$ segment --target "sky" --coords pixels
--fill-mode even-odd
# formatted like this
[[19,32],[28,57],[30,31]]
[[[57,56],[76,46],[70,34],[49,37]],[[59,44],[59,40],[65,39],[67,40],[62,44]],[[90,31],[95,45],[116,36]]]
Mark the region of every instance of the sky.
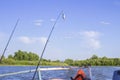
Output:
[[78,60],[82,60],[90,58],[94,54],[100,57],[104,57],[104,56],[112,58],[119,58],[120,56],[120,35],[119,37],[120,31],[120,0],[0,0],[0,54],[1,56],[6,45],[12,31],[17,20],[18,19],[20,19],[16,29],[8,47],[5,54],[6,58],[9,54],[14,55],[14,51],[15,52],[19,50],[36,53],[40,56],[52,27],[62,10],[65,15],[65,20],[62,19],[62,14],[61,16],[58,20],[53,31],[43,56],[43,58],[47,59],[56,60],[64,60],[70,58],[68,59]]

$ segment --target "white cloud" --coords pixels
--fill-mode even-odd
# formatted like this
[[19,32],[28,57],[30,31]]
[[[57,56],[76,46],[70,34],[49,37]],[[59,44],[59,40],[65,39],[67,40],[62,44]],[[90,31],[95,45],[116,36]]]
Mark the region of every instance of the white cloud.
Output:
[[34,24],[37,26],[41,26],[43,24],[40,22],[35,22]]
[[34,25],[39,26],[41,26],[43,22],[43,20],[35,20],[34,23]]
[[22,42],[26,44],[32,43],[35,42],[28,37],[24,36],[17,38]]
[[22,37],[17,38],[22,42],[26,44],[31,44],[41,42],[39,43],[45,44],[45,43],[47,39],[46,37],[31,37],[31,38],[26,36],[22,36]]
[[79,35],[79,31],[78,33],[74,32],[68,32],[70,33],[66,33],[64,36],[65,39],[73,39],[77,37],[78,39]]
[[90,42],[88,43],[90,46],[91,47],[94,49],[99,49],[101,46],[100,41],[96,39],[89,39],[88,41]]
[[100,33],[95,31],[85,31],[81,33],[83,35],[88,38],[98,38],[100,35]]
[[55,22],[56,19],[52,19],[54,18],[50,19],[50,21]]
[[109,25],[110,23],[109,22],[101,21],[100,23],[102,24]]
[[1,34],[0,32],[0,38],[4,37],[3,36],[2,32]]
[[45,37],[41,37],[40,39],[43,44],[45,44],[47,40],[47,38]]
[[66,39],[70,39],[74,37],[74,34],[72,33],[66,33],[64,38]]
[[5,36],[5,34],[1,32],[0,33],[0,40],[4,40],[3,39]]
[[99,49],[101,46],[99,38],[100,34],[99,32],[93,31],[85,31],[80,33],[83,37],[84,42],[86,43],[87,47],[89,47],[93,49]]

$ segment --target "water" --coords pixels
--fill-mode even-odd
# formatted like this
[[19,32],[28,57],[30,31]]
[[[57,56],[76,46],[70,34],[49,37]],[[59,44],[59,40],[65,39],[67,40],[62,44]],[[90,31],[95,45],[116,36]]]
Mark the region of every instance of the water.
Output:
[[[113,73],[115,70],[119,70],[120,68],[120,67],[115,67],[106,66],[102,67],[91,67],[92,75],[92,79],[95,80],[112,80]],[[71,75],[73,77],[74,77],[78,69],[74,68],[75,69],[67,70],[60,70],[54,71],[56,70],[52,71],[43,71],[41,72],[42,76],[42,80],[49,80],[53,78],[60,78],[66,80],[70,80]],[[36,67],[32,66],[0,66],[0,74],[2,74],[12,72],[27,70],[33,69]],[[31,73],[21,74],[20,74],[12,76],[0,77],[0,80],[31,80],[33,75],[33,73],[29,72]],[[39,77],[37,76],[36,75],[36,80],[38,80],[37,78]]]

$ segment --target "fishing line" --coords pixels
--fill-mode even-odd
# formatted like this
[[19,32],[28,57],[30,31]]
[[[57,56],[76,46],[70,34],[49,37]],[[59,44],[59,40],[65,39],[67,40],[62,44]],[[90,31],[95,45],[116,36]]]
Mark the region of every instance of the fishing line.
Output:
[[9,44],[14,33],[18,24],[19,20],[20,19],[18,19],[12,31],[7,43],[2,54],[1,58],[0,59],[0,63],[1,63],[5,53]]
[[[48,43],[54,29],[57,22],[61,15],[63,15],[63,11],[61,11],[56,20],[50,32],[46,42],[41,55],[38,63],[33,76],[32,79],[33,80],[34,80],[34,79],[36,75],[37,70],[39,66],[40,64],[41,66],[41,62],[43,55]],[[63,16],[62,16],[63,18],[65,17]]]

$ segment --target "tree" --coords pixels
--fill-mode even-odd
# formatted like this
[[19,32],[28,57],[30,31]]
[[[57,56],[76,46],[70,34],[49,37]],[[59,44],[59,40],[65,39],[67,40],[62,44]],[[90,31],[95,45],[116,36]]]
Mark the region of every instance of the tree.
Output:
[[103,59],[107,59],[107,57],[105,56],[103,57],[101,58]]
[[116,66],[120,64],[120,60],[118,58],[114,58],[114,63]]
[[39,60],[39,56],[37,54],[30,52],[29,52],[28,56],[29,56],[28,60]]
[[98,59],[98,56],[97,55],[93,55],[90,59]]
[[65,59],[67,60],[63,61],[69,65],[73,65],[73,60],[71,59]]
[[15,52],[14,59],[17,60],[23,60],[23,52],[20,50],[17,51],[19,52]]
[[13,57],[14,56],[10,55],[9,54],[8,59],[13,59]]
[[31,61],[35,60],[39,60],[39,56],[37,54],[30,52],[28,53],[24,51],[18,50],[18,52],[15,52],[14,59],[17,60],[27,60]]

